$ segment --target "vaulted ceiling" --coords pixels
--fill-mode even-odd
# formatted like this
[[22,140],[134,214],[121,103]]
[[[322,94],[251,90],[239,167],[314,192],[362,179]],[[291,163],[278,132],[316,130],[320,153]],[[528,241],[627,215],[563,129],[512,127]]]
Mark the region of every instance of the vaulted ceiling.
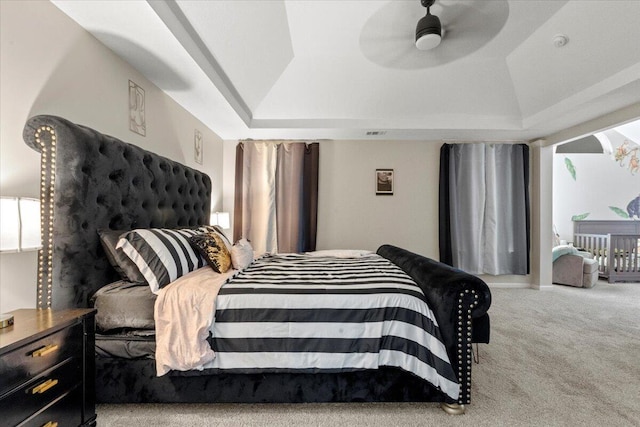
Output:
[[640,1],[549,0],[507,1],[438,0],[430,11],[441,18],[444,32],[441,45],[430,51],[418,51],[414,45],[416,23],[426,13],[419,0],[367,1],[258,0],[254,1],[100,1],[54,0],[52,2],[224,139],[265,138],[479,140],[526,140],[542,137],[640,101]]

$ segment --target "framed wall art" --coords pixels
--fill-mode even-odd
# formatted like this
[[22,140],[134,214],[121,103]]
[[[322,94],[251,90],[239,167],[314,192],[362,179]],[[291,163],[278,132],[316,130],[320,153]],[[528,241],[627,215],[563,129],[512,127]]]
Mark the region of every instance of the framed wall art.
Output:
[[202,136],[201,132],[196,129],[194,135],[194,158],[197,163],[202,165],[203,163],[203,145]]
[[145,90],[129,79],[129,117],[130,121],[129,124],[130,130],[143,136],[146,136],[145,98]]
[[375,186],[376,195],[393,195],[394,189],[394,169],[376,169]]

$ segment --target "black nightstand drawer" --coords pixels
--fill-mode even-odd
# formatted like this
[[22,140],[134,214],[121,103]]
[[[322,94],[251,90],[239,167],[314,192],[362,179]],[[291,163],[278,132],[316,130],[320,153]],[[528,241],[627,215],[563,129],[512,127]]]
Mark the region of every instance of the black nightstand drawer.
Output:
[[[16,425],[27,419],[33,414],[46,407],[54,401],[75,388],[81,385],[82,371],[82,359],[73,358],[66,361],[56,368],[46,372],[25,384],[15,391],[0,398],[0,410],[3,425]],[[78,408],[82,408],[79,402]]]
[[78,426],[82,423],[81,410],[81,403],[82,399],[81,388],[77,387],[69,393],[61,398],[43,411],[20,425],[20,427],[42,427],[46,425],[52,426],[57,424],[57,427]]
[[0,360],[0,377],[2,381],[0,387],[0,396],[42,372],[71,357],[82,358],[83,334],[82,324],[78,324],[72,327],[67,328],[21,347],[3,356]]
[[40,427],[46,425],[95,427],[96,423],[95,404],[95,309],[72,308],[59,310],[45,309],[21,309],[11,312],[15,318],[14,325],[0,329],[0,427],[22,425]]

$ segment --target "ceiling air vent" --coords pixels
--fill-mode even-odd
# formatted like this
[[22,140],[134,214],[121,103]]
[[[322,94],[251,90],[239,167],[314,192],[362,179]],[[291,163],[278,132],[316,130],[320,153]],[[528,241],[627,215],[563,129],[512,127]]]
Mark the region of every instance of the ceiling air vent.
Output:
[[379,131],[379,130],[377,131],[367,131],[366,134],[368,136],[381,136],[386,134],[388,132],[384,131]]

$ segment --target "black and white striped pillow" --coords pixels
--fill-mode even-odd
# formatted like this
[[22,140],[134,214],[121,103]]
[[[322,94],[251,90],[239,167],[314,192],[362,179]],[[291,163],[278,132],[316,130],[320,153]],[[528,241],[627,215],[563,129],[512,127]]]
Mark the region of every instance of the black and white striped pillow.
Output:
[[116,247],[124,252],[138,268],[148,283],[153,293],[157,293],[160,289],[183,275],[198,268],[203,267],[206,263],[202,256],[193,249],[187,238],[204,233],[203,229],[135,229],[121,236]]

